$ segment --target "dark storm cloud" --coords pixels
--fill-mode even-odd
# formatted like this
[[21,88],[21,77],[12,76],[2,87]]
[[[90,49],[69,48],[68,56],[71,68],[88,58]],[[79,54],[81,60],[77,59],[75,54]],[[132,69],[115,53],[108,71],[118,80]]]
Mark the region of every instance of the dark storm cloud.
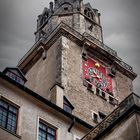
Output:
[[[86,0],[83,2],[90,2],[93,7],[98,9],[101,14],[101,22],[103,27],[104,41],[109,46],[117,51],[119,56],[126,62],[134,67],[134,69],[139,76],[140,72],[140,61],[139,57],[140,49],[139,45],[140,43],[140,21],[139,17],[140,11],[139,12],[140,6],[140,0]],[[36,28],[36,20],[38,15],[42,12],[44,7],[48,7],[50,0],[21,0],[23,1],[15,0],[1,0],[0,3],[0,68],[2,71],[4,67],[9,66],[15,66],[18,62],[21,57],[30,49],[34,42],[34,37],[33,33],[35,32]],[[139,86],[140,78],[138,77],[134,83],[136,91],[140,90]]]
[[[15,66],[18,62],[20,58],[24,55],[33,44],[34,40],[34,38],[33,34],[35,30],[36,22],[36,17],[31,13],[35,13],[37,6],[38,5],[34,6],[36,4],[31,4],[35,2],[33,0],[29,2],[27,0],[23,1],[15,0],[1,0],[0,3],[0,69],[2,70],[7,66]],[[35,19],[32,18],[35,17]]]
[[9,33],[13,26],[14,11],[13,10],[12,3],[9,2],[9,4],[7,0],[3,1],[1,1],[0,4],[0,42],[6,44],[4,43],[8,43],[9,41],[9,43],[13,40],[9,37]]
[[104,31],[104,40],[106,44],[107,44],[118,52],[118,54],[122,59],[133,67],[135,71],[138,75],[137,79],[134,82],[134,88],[136,92],[139,92],[140,88],[139,86],[140,80],[140,56],[139,58],[140,50],[140,46],[139,48],[140,40],[140,19],[137,17],[139,17],[140,9],[140,1],[138,0],[119,0],[115,1],[111,0],[106,0],[103,5],[100,5],[102,0],[97,0],[99,1],[95,1],[95,3],[97,2],[98,7],[100,7],[100,10],[102,14],[101,20],[102,18],[102,23]]

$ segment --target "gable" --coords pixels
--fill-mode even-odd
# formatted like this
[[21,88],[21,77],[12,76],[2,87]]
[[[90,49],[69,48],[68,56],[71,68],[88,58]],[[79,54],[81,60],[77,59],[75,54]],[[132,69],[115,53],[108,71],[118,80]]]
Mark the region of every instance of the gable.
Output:
[[85,4],[85,8],[88,8],[92,10],[92,7],[90,3],[86,3],[88,4]]
[[27,80],[22,72],[19,68],[15,67],[8,67],[4,69],[3,73],[6,74],[9,72],[14,73],[15,74],[26,82]]

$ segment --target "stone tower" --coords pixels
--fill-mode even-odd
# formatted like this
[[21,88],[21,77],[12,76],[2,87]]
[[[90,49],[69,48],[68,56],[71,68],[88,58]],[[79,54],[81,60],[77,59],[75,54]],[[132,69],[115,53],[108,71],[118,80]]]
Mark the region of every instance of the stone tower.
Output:
[[95,125],[99,122],[114,109],[125,98],[133,91],[132,81],[136,78],[136,74],[133,71],[132,67],[122,61],[122,59],[118,57],[116,52],[107,46],[103,42],[102,27],[100,21],[100,14],[97,9],[95,9],[88,3],[84,5],[83,0],[55,0],[54,3],[50,1],[50,7],[44,9],[42,14],[38,16],[37,23],[37,30],[35,33],[35,43],[29,51],[21,60],[17,66],[26,74],[27,81],[26,86],[38,93],[43,97],[49,100],[57,105],[63,109],[64,109],[65,101],[68,105],[67,112],[72,113],[88,123]]

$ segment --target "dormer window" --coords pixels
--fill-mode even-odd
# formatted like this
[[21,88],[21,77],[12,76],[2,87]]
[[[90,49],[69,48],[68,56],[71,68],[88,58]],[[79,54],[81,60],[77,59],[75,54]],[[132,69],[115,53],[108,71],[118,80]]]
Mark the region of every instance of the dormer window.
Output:
[[10,78],[18,83],[21,83],[19,84],[24,85],[27,80],[26,79],[21,71],[17,68],[6,68],[3,72],[4,74]]
[[67,112],[72,113],[72,111],[74,108],[72,105],[64,95],[64,97],[63,100],[64,98],[63,103],[63,109]]
[[23,78],[21,78],[17,75],[14,73],[9,71],[9,72],[6,73],[7,76],[19,83],[23,84],[24,83],[22,79]]

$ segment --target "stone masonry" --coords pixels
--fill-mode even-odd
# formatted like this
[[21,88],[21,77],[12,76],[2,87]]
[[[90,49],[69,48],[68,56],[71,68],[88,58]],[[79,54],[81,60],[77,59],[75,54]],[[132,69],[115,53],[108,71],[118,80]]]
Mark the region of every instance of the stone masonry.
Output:
[[[112,67],[112,65],[116,67],[116,75],[112,78],[113,90],[114,98],[118,100],[119,103],[130,94],[133,90],[132,82],[136,75],[131,69],[129,71],[130,66],[124,63],[122,66],[122,61],[117,55],[114,50],[108,47],[103,44],[102,33],[102,28],[100,24],[100,15],[97,10],[92,8],[90,4],[83,4],[83,0],[77,0],[73,1],[55,1],[55,5],[52,9],[52,2],[49,9],[44,9],[45,11],[39,17],[38,21],[38,25],[36,35],[36,43],[35,45],[24,59],[20,62],[18,66],[24,71],[26,68],[26,77],[28,80],[26,84],[29,88],[38,93],[42,96],[53,102],[51,88],[57,84],[61,86],[63,91],[62,94],[65,95],[74,107],[73,114],[77,116],[87,122],[91,124],[96,125],[92,119],[92,111],[96,112],[100,111],[107,115],[116,108],[116,105],[113,105],[108,102],[90,91],[83,84],[84,79],[83,78],[82,62],[83,60],[82,55],[85,44],[86,44],[86,52],[95,60],[105,67]],[[47,52],[47,57],[44,61],[41,57],[33,63],[31,68],[28,68],[31,63],[33,54],[32,52],[37,50],[40,46],[41,43]],[[47,16],[44,22],[44,18],[47,14]],[[53,95],[53,97],[59,97],[54,95]],[[60,100],[63,102],[63,99]]]

